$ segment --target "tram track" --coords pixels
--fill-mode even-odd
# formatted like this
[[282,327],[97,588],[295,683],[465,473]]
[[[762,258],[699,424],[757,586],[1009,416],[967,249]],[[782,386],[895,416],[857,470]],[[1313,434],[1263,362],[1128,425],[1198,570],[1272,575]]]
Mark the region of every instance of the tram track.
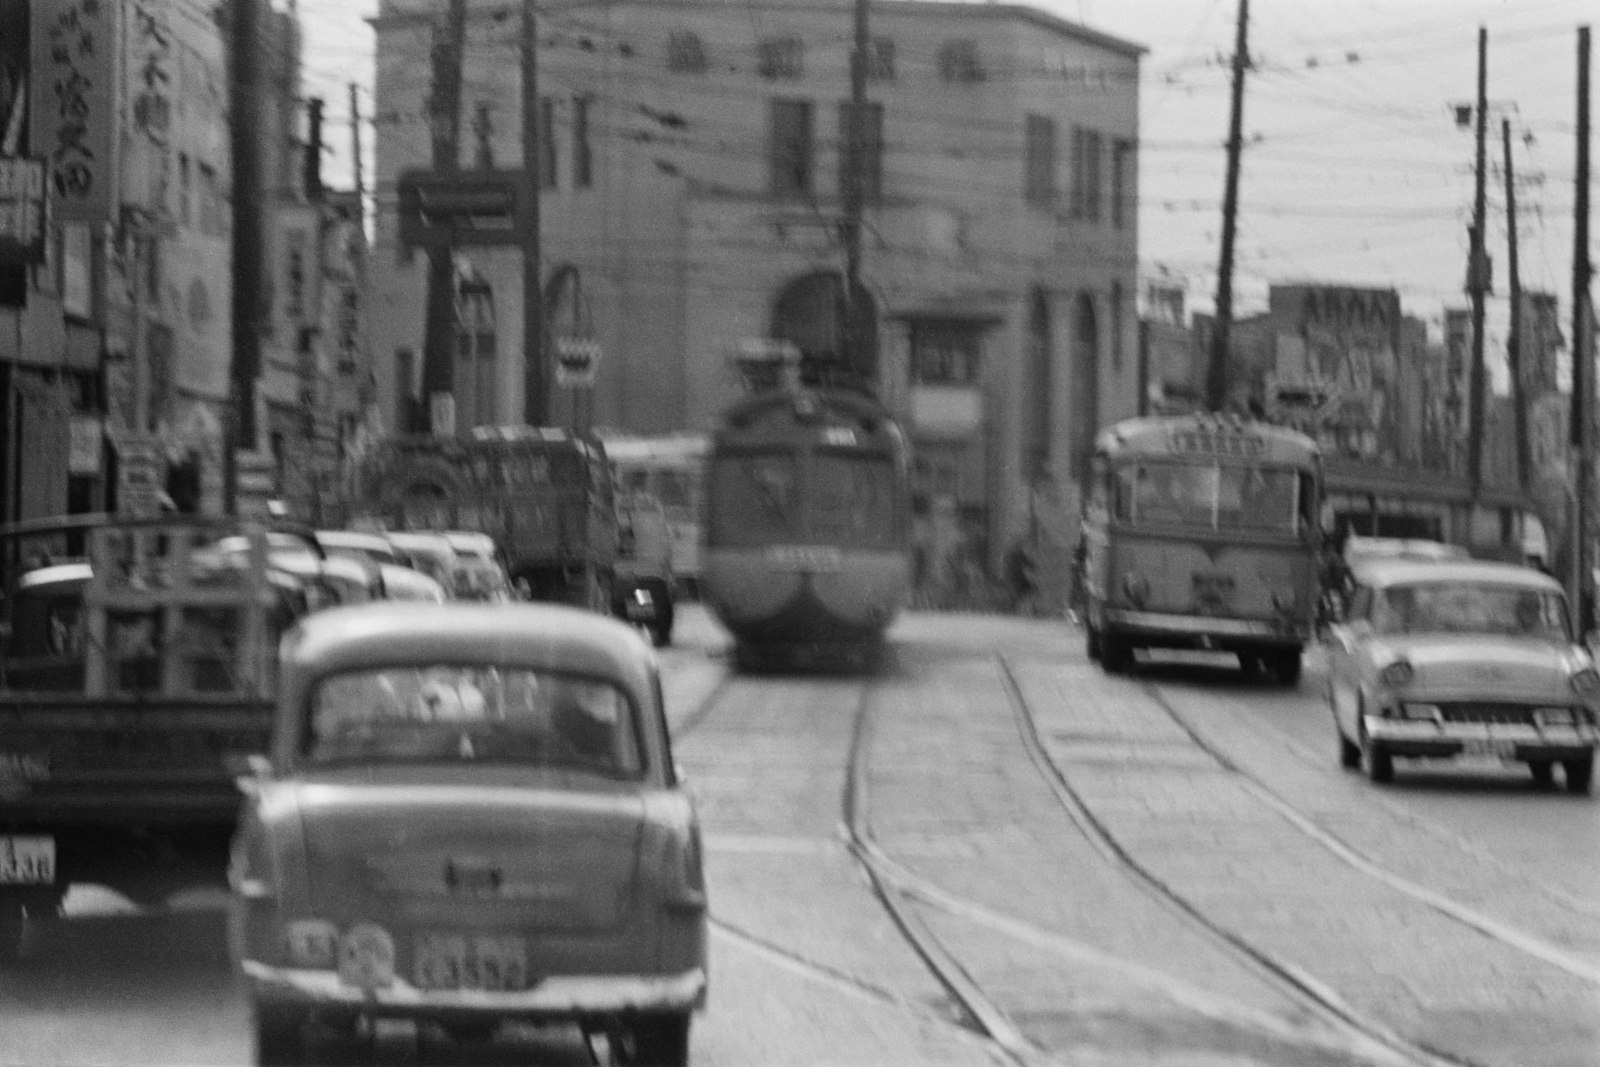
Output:
[[[1153,681],[1140,682],[1149,697],[1194,743],[1223,769],[1238,778],[1246,791],[1306,837],[1346,865],[1438,913],[1494,941],[1600,988],[1600,966],[1575,956],[1535,934],[1529,933],[1413,880],[1363,851],[1319,823],[1316,819],[1287,800],[1207,738]],[[1573,907],[1575,913],[1582,914],[1588,909]]]
[[[1031,760],[1080,834],[1112,865],[1126,874],[1149,898],[1199,932],[1238,961],[1284,992],[1322,1023],[1351,1040],[1352,1051],[1426,1067],[1474,1067],[1479,1062],[1412,1041],[1350,1005],[1331,988],[1301,968],[1266,951],[1214,919],[1137,859],[1093,811],[1049,755],[1036,720],[1007,657],[996,656],[1023,743]],[[1144,683],[1153,698],[1206,753],[1231,773],[1244,774],[1226,755],[1204,741],[1159,694],[1152,683]]]
[[[1071,1051],[1042,1048],[1021,1029],[935,934],[924,913],[932,911],[1013,940],[1074,968],[1092,969],[1141,986],[1186,1013],[1292,1046],[1312,1047],[1362,1063],[1412,1067],[1475,1067],[1475,1061],[1414,1043],[1358,1012],[1310,975],[1227,932],[1137,864],[1074,793],[1048,755],[1008,662],[995,656],[1023,747],[1035,769],[1079,833],[1099,850],[1104,861],[1134,881],[1167,910],[1225,950],[1230,957],[1286,995],[1306,1016],[1292,1019],[1233,1001],[1159,970],[1109,953],[1070,935],[985,906],[912,871],[876,840],[872,832],[869,778],[874,698],[887,679],[865,679],[853,688],[855,705],[840,806],[845,844],[867,878],[874,897],[958,1013],[954,1020],[871,982],[713,916],[713,927],[719,935],[850,995],[943,1022],[983,1042],[998,1061],[1032,1067]],[[679,738],[699,730],[730,698],[738,680],[729,675],[683,717],[674,732]]]

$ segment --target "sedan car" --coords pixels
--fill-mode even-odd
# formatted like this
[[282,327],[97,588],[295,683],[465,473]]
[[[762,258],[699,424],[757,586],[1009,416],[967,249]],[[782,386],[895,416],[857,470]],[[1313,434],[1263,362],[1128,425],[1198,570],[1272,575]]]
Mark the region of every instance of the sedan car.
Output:
[[1328,698],[1336,727],[1341,763],[1347,767],[1365,766],[1370,779],[1381,783],[1393,777],[1395,757],[1443,760],[1484,758],[1526,763],[1540,785],[1552,784],[1554,765],[1561,763],[1568,791],[1585,795],[1590,790],[1595,750],[1599,742],[1600,677],[1590,656],[1571,636],[1567,603],[1557,581],[1531,568],[1481,561],[1426,561],[1373,560],[1355,569],[1353,593],[1343,619],[1330,629]]
[[604,1034],[625,1063],[686,1064],[691,1017],[708,995],[707,908],[697,817],[673,766],[654,652],[630,627],[591,613],[553,605],[388,604],[333,609],[307,618],[285,638],[271,749],[239,783],[247,797],[230,864],[232,946],[254,1007],[258,1062],[287,1063],[313,1059],[320,1040],[384,1017],[438,1024],[456,1035],[484,1034],[503,1021],[577,1024],[587,1035]]

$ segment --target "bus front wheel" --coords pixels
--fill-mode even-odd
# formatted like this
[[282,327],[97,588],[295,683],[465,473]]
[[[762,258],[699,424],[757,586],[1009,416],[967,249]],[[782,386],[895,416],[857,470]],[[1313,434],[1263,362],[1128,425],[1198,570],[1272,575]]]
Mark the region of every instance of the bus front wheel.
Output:
[[1126,639],[1115,634],[1107,632],[1100,635],[1099,643],[1100,649],[1100,658],[1103,669],[1109,674],[1120,674],[1129,672],[1133,666],[1133,649]]

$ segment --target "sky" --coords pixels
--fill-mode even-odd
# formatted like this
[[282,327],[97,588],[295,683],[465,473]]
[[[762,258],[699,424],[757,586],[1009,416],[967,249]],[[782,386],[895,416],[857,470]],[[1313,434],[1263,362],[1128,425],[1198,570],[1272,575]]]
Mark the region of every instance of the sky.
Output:
[[[1590,0],[1251,0],[1238,220],[1235,250],[1234,307],[1237,317],[1265,309],[1268,284],[1306,281],[1397,289],[1405,311],[1424,319],[1437,338],[1444,308],[1468,306],[1463,290],[1474,195],[1474,127],[1457,125],[1456,107],[1476,99],[1478,28],[1487,29],[1487,238],[1496,288],[1488,303],[1488,348],[1503,346],[1508,248],[1502,120],[1510,123],[1522,286],[1557,293],[1563,325],[1570,323],[1575,187],[1578,25],[1600,21],[1600,8]],[[1222,218],[1231,69],[1239,0],[1034,0],[1038,7],[1148,48],[1140,64],[1140,277],[1173,281],[1186,287],[1191,311],[1214,307]],[[330,182],[349,183],[348,83],[358,80],[370,169],[372,33],[363,18],[376,10],[377,0],[295,0],[306,29],[305,92],[326,97],[332,150],[325,164]]]

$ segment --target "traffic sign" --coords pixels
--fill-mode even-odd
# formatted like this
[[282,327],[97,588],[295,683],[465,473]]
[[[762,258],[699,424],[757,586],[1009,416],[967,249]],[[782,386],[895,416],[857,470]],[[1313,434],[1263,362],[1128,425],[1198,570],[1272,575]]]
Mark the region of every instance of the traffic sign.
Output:
[[522,236],[520,195],[521,171],[476,171],[449,173],[410,169],[399,176],[397,185],[400,238],[405,248],[430,247],[501,245],[520,243]]
[[557,360],[556,369],[556,380],[558,384],[567,387],[593,387],[596,368],[602,352],[598,343],[591,339],[571,337],[556,338],[555,347]]

